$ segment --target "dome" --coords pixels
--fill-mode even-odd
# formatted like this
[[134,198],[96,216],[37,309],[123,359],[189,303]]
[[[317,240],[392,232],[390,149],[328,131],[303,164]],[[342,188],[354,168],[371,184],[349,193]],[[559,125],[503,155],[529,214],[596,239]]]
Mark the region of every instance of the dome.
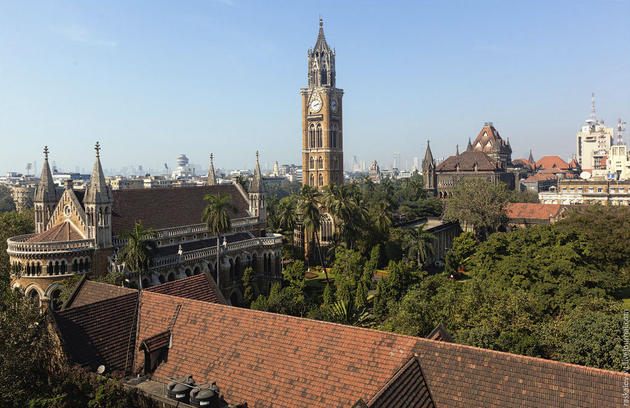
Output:
[[176,162],[179,167],[183,167],[187,165],[189,163],[189,159],[187,158],[185,154],[180,154],[177,158]]

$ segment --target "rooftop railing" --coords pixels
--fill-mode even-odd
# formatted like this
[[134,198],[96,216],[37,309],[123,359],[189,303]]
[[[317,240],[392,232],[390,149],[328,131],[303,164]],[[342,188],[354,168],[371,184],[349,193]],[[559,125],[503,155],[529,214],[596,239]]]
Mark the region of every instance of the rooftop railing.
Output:
[[26,241],[37,234],[25,234],[7,239],[7,251],[9,255],[13,255],[47,253],[62,253],[78,251],[95,248],[94,240],[88,239],[70,241],[50,242],[30,242]]

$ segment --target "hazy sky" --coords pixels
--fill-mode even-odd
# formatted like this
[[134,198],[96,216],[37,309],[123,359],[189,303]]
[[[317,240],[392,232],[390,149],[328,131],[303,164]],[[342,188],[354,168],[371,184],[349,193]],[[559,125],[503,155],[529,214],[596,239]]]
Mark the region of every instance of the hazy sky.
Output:
[[344,90],[344,147],[346,168],[354,155],[367,162],[377,159],[383,168],[391,167],[393,152],[401,152],[402,164],[424,154],[427,139],[431,140],[435,157],[453,155],[456,143],[463,149],[469,137],[474,138],[485,121],[492,121],[503,137],[510,139],[515,157],[525,157],[531,147],[536,158],[548,153],[568,157],[575,152],[575,133],[589,114],[591,92],[595,92],[598,116],[611,125],[619,118],[630,119],[630,1],[407,1],[401,2],[192,0],[168,1],[20,1],[0,0],[0,172],[24,169],[27,162],[36,160],[41,169],[43,145],[47,143],[59,168],[92,168],[95,140],[102,142],[102,163],[107,169],[131,165],[158,168],[165,162],[174,167],[177,154],[186,153],[192,162],[205,165],[212,150],[217,167],[253,167],[256,149],[260,150],[262,164],[301,162],[301,107],[299,89],[307,85],[307,49],[315,44],[320,14],[329,44],[337,49],[337,85]]

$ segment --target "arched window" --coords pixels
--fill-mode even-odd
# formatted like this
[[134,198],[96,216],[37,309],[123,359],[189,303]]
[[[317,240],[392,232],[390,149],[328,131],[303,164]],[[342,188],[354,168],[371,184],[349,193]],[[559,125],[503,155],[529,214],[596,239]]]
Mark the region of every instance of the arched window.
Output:
[[316,133],[316,147],[321,148],[322,146],[322,129],[321,124],[317,124]]
[[74,259],[72,267],[72,272],[76,273],[79,272],[79,264],[77,260],[75,259]]
[[323,184],[323,174],[319,174],[318,177],[318,186],[323,186],[324,182]]
[[323,169],[324,167],[323,157],[321,155],[318,159],[318,169]]
[[59,274],[59,262],[57,261],[55,261],[54,266],[54,274],[57,275]]
[[323,69],[320,71],[321,85],[326,85],[327,83],[327,73],[325,69]]
[[313,124],[312,123],[309,127],[308,134],[308,146],[306,147],[313,148],[315,147],[315,128]]
[[338,126],[336,123],[334,123],[330,134],[330,147],[332,147],[336,148],[337,146]]
[[310,157],[310,169],[314,169],[315,167],[315,159],[314,157]]
[[312,174],[311,173],[309,183],[311,186],[315,186],[315,176]]
[[49,261],[49,263],[47,267],[47,274],[49,275],[53,275],[54,271],[54,269],[52,261]]
[[37,268],[36,273],[37,275],[41,275],[42,270],[42,266],[40,262],[37,262]]
[[82,273],[83,272],[84,272],[85,265],[84,264],[84,260],[82,259],[80,259],[78,265],[78,271]]
[[60,270],[61,274],[65,274],[67,272],[67,268],[66,261],[64,260],[61,261]]

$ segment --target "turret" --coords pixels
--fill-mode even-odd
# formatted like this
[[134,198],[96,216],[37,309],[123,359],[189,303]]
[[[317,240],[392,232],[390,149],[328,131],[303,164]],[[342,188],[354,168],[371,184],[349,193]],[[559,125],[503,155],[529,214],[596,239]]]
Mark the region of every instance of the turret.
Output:
[[100,146],[98,141],[95,146],[96,158],[88,187],[85,194],[84,202],[87,221],[88,238],[95,239],[97,246],[101,248],[112,247],[111,211],[113,202],[113,196],[110,188],[106,183],[100,160]]
[[248,191],[249,199],[249,211],[251,215],[259,217],[259,221],[266,221],[266,214],[265,191],[259,164],[259,154],[257,150],[256,155],[256,163],[253,177],[250,183]]
[[48,155],[49,151],[47,145],[44,148],[44,162],[40,181],[35,190],[34,201],[35,230],[37,234],[45,231],[47,227],[47,224],[59,199],[48,162]]
[[319,24],[319,31],[317,40],[314,48],[308,50],[308,61],[309,71],[308,76],[309,84],[309,88],[316,87],[335,87],[335,51],[330,49],[330,48],[326,42],[323,29],[323,21],[320,17]]
[[213,153],[211,153],[210,156],[210,161],[209,170],[207,178],[207,185],[216,185],[216,180],[215,171],[213,163]]
[[422,166],[423,180],[424,188],[429,192],[435,195],[436,193],[436,187],[437,181],[435,159],[434,161],[430,146],[429,141],[427,141],[427,147],[424,158],[422,162]]

